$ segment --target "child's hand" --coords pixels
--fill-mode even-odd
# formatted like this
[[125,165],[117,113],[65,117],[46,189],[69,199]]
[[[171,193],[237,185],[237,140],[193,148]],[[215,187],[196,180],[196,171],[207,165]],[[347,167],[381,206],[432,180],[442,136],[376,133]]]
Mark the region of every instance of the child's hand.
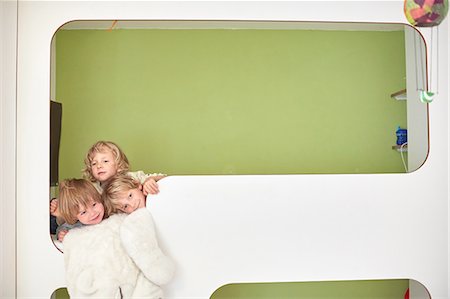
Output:
[[68,230],[61,230],[58,234],[58,236],[57,237],[60,242],[63,242],[63,240],[65,236],[68,232]]
[[158,194],[159,192],[159,187],[156,181],[153,177],[150,177],[146,179],[142,186],[143,186],[143,193],[146,197],[149,194]]
[[50,202],[50,214],[58,218],[60,217],[60,214],[58,210],[58,200],[57,198],[53,198]]
[[158,173],[160,174],[152,174],[151,177],[152,178],[157,182],[162,179],[168,176],[166,175],[168,174],[164,174]]

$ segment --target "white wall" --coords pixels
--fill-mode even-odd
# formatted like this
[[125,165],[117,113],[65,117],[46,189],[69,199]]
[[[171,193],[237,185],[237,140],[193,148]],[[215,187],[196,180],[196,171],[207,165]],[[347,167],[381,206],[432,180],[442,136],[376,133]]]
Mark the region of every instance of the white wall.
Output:
[[15,121],[16,117],[15,100],[16,53],[16,21],[17,3],[13,1],[0,1],[0,109],[0,154],[1,158],[0,163],[0,245],[0,298],[15,298],[15,252],[16,248],[15,243]]
[[[440,56],[439,63],[443,63],[441,69],[439,72],[439,83],[442,89],[442,94],[441,96],[442,100],[447,102],[447,110],[448,115],[450,115],[450,105],[448,105],[450,101],[450,92],[448,83],[450,76],[450,50],[448,38],[450,31],[450,23],[448,15],[446,19],[442,25],[443,29],[439,39],[444,40],[439,47],[440,52],[442,56]],[[450,183],[447,179],[448,184],[447,189],[447,202],[448,200],[447,211],[448,224],[447,233],[448,238],[447,247],[448,252],[447,261],[447,267],[448,271],[447,278],[450,278],[450,214]],[[450,168],[450,162],[448,158],[450,154],[447,147],[447,161],[448,171]],[[447,284],[448,289],[447,293],[450,297],[450,283]],[[447,116],[447,127],[450,131],[450,123]],[[447,34],[447,39],[446,39],[444,34]],[[446,172],[449,174],[449,171]],[[446,177],[449,179],[449,176]]]
[[[1,20],[0,23],[0,70],[3,70],[3,55],[4,50],[3,49],[4,45],[3,38],[3,29],[5,26]],[[4,249],[0,246],[0,281],[3,285],[5,275],[5,271],[2,270],[4,266],[5,260],[5,256]],[[0,71],[0,111],[3,111],[3,81],[4,76],[3,71]],[[0,137],[3,144],[3,136],[6,131],[3,127],[4,127],[3,114],[0,114]],[[0,223],[0,244],[4,244],[5,235],[3,231],[5,230],[3,220]],[[2,170],[0,173],[0,194],[2,195],[4,194],[3,187],[3,178],[4,174]],[[3,2],[0,2],[0,20],[4,19],[4,6]],[[0,202],[1,211],[5,210],[4,209],[3,204],[3,199]],[[3,158],[0,161],[0,169],[4,169],[3,166]],[[0,146],[0,157],[3,157],[3,150]]]
[[428,105],[420,101],[420,90],[427,90],[426,85],[426,51],[421,34],[418,34],[414,28],[408,26],[405,30],[405,38],[406,74],[407,80],[406,84],[407,92],[407,117],[408,139],[408,172],[416,171],[425,161],[427,157],[429,147],[428,136]]
[[[303,280],[413,278],[425,285],[434,299],[449,298],[448,204],[448,89],[443,89],[430,106],[430,154],[424,166],[412,174],[366,175],[326,175],[173,177],[161,182],[162,193],[153,210],[163,242],[180,264],[177,278],[167,291],[174,297],[208,297],[215,288],[230,281],[249,281]],[[79,2],[60,1],[48,2],[19,2],[19,45],[17,121],[17,182],[21,183],[17,189],[17,294],[19,298],[49,297],[53,290],[64,285],[63,257],[53,246],[48,235],[48,194],[49,148],[48,141],[50,82],[50,41],[58,26],[73,19],[200,19],[269,20],[405,22],[402,1],[258,2]],[[442,28],[441,57],[448,62],[448,22]],[[250,249],[261,244],[268,244],[252,255],[246,250],[235,250],[241,245]],[[190,240],[179,233],[184,224],[189,230]],[[448,80],[448,68],[442,67],[440,80]],[[209,247],[215,249],[198,256],[196,249]],[[227,228],[235,234],[220,238]],[[245,233],[247,229],[255,236],[254,243]],[[265,243],[273,237],[277,243]],[[268,268],[261,268],[264,259]],[[205,272],[215,265],[214,272]],[[297,267],[288,267],[293,262]]]

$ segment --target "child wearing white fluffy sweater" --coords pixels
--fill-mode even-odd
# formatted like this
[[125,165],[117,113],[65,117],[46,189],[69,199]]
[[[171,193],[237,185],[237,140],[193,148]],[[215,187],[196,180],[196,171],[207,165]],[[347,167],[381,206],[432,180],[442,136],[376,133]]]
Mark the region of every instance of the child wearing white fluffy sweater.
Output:
[[152,217],[147,208],[137,210],[130,214],[120,213],[112,215],[98,224],[74,229],[64,238],[64,254],[67,288],[71,299],[102,298],[134,298],[159,299],[164,298],[162,286],[170,281],[174,274],[175,266],[172,260],[163,253],[159,246]]
[[168,283],[174,275],[175,266],[173,262],[159,247],[152,217],[149,211],[145,207],[145,196],[142,190],[142,184],[125,175],[114,177],[105,185],[102,200],[110,217],[97,225],[75,229],[66,236],[64,243],[64,247],[67,287],[71,298],[137,298],[158,299],[163,298],[163,291],[161,285]]
[[60,195],[59,200],[59,209],[60,215],[65,222],[57,228],[56,233],[57,239],[62,242],[65,236],[70,229],[87,225],[92,225],[100,223],[104,218],[108,217],[108,211],[105,211],[103,200],[101,196],[89,181],[82,179],[66,179],[60,183],[59,190]]

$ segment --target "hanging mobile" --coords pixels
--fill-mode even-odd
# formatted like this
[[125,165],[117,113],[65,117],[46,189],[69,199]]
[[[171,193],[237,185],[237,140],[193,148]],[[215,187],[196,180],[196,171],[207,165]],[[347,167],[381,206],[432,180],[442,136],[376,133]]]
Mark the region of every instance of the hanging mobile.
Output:
[[[404,13],[406,18],[411,25],[418,27],[434,27],[439,25],[445,18],[448,12],[448,0],[404,0]],[[438,92],[433,92],[429,90],[420,90],[420,100],[424,103],[432,103],[434,96]],[[433,64],[431,62],[431,58],[433,55],[433,28],[431,28],[430,55],[430,89],[432,88],[431,84]],[[436,60],[436,65],[439,66],[437,59]],[[438,52],[436,54],[436,58],[438,58]],[[438,35],[435,39],[438,40]],[[437,50],[439,50],[437,46]]]

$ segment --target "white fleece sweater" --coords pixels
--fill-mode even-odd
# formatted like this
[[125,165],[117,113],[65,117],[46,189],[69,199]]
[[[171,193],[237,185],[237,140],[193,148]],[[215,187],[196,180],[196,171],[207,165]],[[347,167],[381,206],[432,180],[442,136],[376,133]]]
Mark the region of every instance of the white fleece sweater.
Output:
[[160,286],[170,281],[174,273],[174,263],[162,253],[157,242],[153,220],[149,211],[145,208],[136,211],[129,215],[123,214],[115,214],[96,225],[72,229],[63,239],[67,286],[69,294],[72,299],[77,298],[163,298],[163,293]]

